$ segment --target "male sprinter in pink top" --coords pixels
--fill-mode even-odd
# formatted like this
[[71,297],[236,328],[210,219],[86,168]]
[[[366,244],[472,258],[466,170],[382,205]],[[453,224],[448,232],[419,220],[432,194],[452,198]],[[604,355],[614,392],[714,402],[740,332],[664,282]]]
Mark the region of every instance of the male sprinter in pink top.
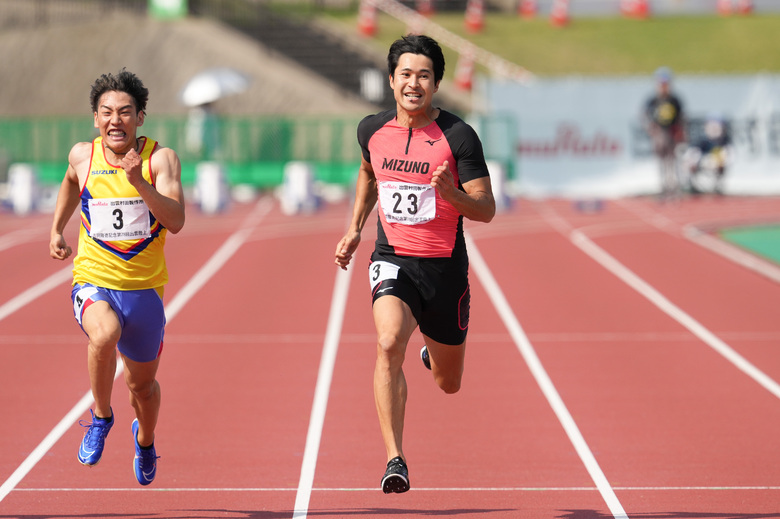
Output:
[[377,357],[374,375],[375,401],[388,461],[381,485],[384,493],[402,493],[410,489],[410,482],[402,442],[407,387],[402,368],[408,342],[417,325],[426,340],[421,355],[439,387],[447,393],[459,391],[463,371],[469,314],[468,258],[463,233],[463,218],[485,222],[491,221],[495,213],[495,204],[481,143],[473,129],[456,116],[433,106],[432,102],[444,72],[444,58],[438,43],[429,37],[410,35],[393,42],[388,55],[389,80],[397,108],[364,118],[358,126],[358,140],[362,150],[362,161],[357,181],[352,220],[348,231],[338,244],[335,253],[335,263],[346,270],[361,239],[361,231],[378,201],[378,235],[369,267],[369,276],[373,299],[373,314],[377,335]]

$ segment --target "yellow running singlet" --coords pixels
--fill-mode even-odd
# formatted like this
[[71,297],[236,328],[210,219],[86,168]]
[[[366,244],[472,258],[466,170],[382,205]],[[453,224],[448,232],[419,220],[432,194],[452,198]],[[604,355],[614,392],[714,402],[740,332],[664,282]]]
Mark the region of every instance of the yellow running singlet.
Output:
[[[89,173],[81,194],[81,225],[79,235],[78,253],[74,260],[74,284],[90,283],[94,285],[117,290],[137,290],[161,287],[167,283],[168,277],[163,250],[167,231],[152,215],[136,190],[128,181],[123,168],[108,163],[102,144],[102,137],[98,137],[93,142]],[[143,177],[154,186],[154,180],[151,175],[150,157],[157,145],[156,141],[141,137],[144,144],[140,154],[143,161]]]

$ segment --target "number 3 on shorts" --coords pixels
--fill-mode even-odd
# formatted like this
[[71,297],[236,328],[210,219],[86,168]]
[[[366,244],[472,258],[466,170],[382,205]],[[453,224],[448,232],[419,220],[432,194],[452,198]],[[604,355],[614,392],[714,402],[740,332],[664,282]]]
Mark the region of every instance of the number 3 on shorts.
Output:
[[378,284],[387,279],[397,279],[398,272],[400,267],[397,265],[383,261],[374,261],[369,266],[369,279],[372,291]]

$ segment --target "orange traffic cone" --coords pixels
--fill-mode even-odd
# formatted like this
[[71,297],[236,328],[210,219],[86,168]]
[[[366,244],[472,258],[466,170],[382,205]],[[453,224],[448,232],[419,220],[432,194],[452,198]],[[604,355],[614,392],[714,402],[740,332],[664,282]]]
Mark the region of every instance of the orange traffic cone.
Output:
[[620,7],[622,14],[627,17],[643,19],[648,17],[650,14],[650,10],[648,0],[622,0]]
[[533,18],[537,13],[538,9],[537,0],[521,0],[519,5],[518,14],[523,18]]
[[434,9],[433,0],[416,0],[416,9],[418,13],[424,16],[430,16],[434,14]]
[[474,65],[475,59],[472,51],[467,51],[459,55],[454,74],[454,81],[457,88],[466,91],[471,91],[473,85]]
[[751,14],[753,11],[753,0],[737,0],[737,11],[741,14]]
[[358,31],[365,36],[370,37],[374,36],[377,31],[377,10],[375,5],[371,2],[367,0],[361,0],[359,7],[358,20]]
[[561,27],[567,25],[569,21],[568,6],[569,8],[569,0],[554,0],[550,15],[550,22],[555,26]]
[[484,0],[468,0],[466,8],[465,21],[466,28],[470,33],[480,33],[484,26]]

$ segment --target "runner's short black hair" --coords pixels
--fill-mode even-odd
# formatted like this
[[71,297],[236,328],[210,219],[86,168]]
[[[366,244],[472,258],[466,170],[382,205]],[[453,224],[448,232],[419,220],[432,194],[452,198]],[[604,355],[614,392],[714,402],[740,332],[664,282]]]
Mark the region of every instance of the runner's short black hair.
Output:
[[435,40],[427,36],[421,35],[407,35],[397,40],[391,45],[388,56],[388,73],[393,77],[401,55],[406,53],[419,54],[427,57],[432,60],[433,64],[434,79],[437,84],[443,77],[445,66],[445,60],[440,46]]
[[145,112],[149,94],[148,90],[134,73],[130,72],[123,68],[115,75],[110,73],[101,75],[92,85],[90,95],[90,101],[93,114],[98,111],[98,104],[102,95],[107,92],[112,91],[124,92],[130,95],[134,100],[138,112]]

